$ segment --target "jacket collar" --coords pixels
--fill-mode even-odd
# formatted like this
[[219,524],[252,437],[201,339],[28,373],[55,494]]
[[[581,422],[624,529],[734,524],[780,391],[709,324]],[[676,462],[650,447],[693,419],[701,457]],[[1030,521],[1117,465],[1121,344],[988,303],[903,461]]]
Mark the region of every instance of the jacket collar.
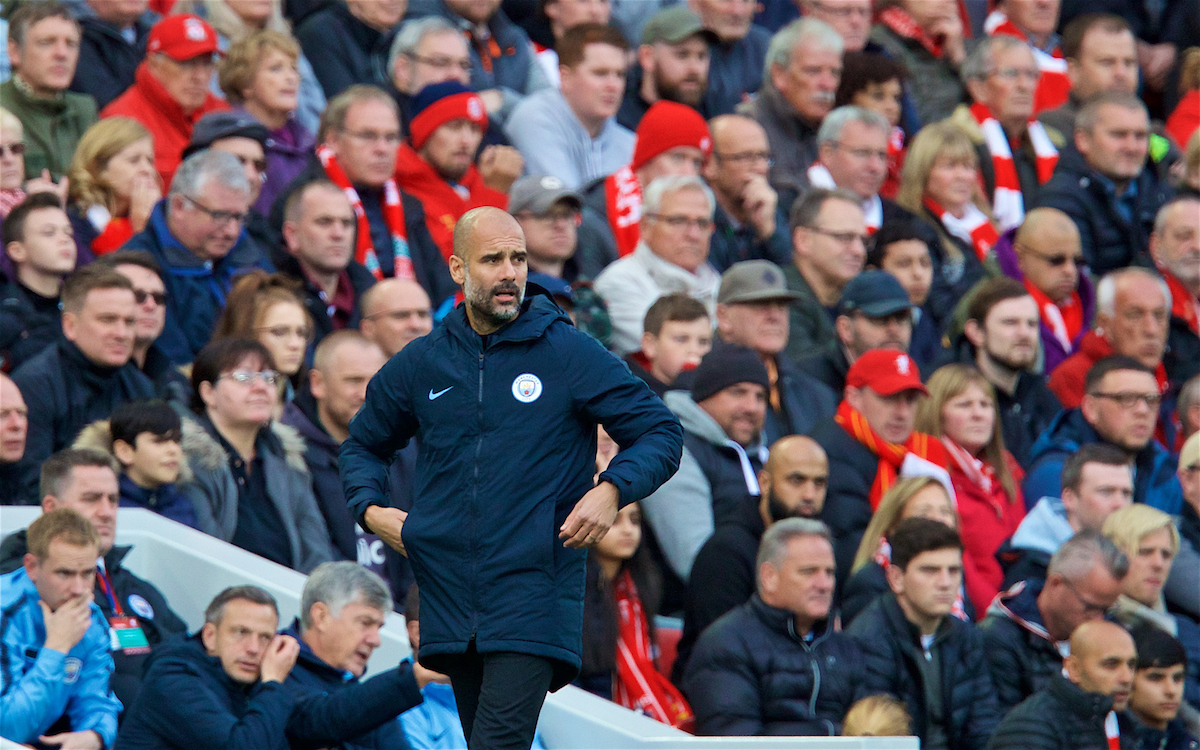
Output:
[[300,651],[297,663],[326,682],[340,683],[352,681],[356,679],[351,673],[333,667],[316,655],[301,636],[299,619],[297,618],[281,633],[294,638],[299,645]]
[[10,83],[9,90],[17,104],[24,110],[37,110],[49,116],[56,116],[62,114],[67,108],[65,92],[59,92],[55,96],[48,98],[36,96],[30,87],[20,79],[18,74],[13,73]]
[[186,112],[169,94],[164,86],[149,70],[144,60],[138,66],[135,73],[135,87],[153,108],[159,111],[164,122],[170,122],[180,132],[189,133],[194,123],[210,110],[211,106],[219,101],[210,92],[201,106],[190,112]]
[[989,608],[987,614],[1007,618],[1028,632],[1048,643],[1057,651],[1055,642],[1046,629],[1036,601],[1044,585],[1044,581],[1033,579],[1016,584],[1007,591],[1000,594]]
[[779,633],[788,635],[807,650],[813,648],[835,631],[828,619],[816,623],[811,630],[812,640],[806,640],[798,631],[795,621],[795,616],[792,612],[767,605],[756,592],[749,601],[748,605],[756,616],[765,624],[773,630]]
[[1085,692],[1077,685],[1071,682],[1060,674],[1055,674],[1047,687],[1048,693],[1077,718],[1083,719],[1098,726],[1103,723],[1106,716],[1113,708],[1113,699],[1109,696],[1096,693]]
[[229,264],[235,267],[252,264],[253,251],[244,226],[235,245],[225,257],[212,260],[203,260],[181,243],[171,232],[168,221],[168,206],[169,196],[159,201],[153,211],[146,230],[152,232],[161,248],[168,265],[167,272],[173,269],[222,270]]
[[496,331],[482,338],[469,324],[466,312],[466,302],[459,303],[445,320],[447,332],[471,348],[481,351],[505,342],[531,341],[541,337],[556,319],[570,324],[570,318],[554,303],[543,289],[535,284],[527,284],[524,301],[517,317]]
[[[894,593],[887,593],[878,599],[884,617],[895,632],[906,636],[905,644],[920,652],[924,650],[921,641],[921,634],[919,628],[907,619]],[[948,615],[943,618],[934,635],[933,646],[945,639],[953,626],[951,622],[952,616]]]

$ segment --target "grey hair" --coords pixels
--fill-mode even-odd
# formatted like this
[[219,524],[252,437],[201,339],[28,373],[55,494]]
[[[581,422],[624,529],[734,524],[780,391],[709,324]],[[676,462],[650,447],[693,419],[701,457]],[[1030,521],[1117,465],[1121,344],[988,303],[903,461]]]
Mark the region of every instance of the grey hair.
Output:
[[434,33],[444,33],[448,32],[458,34],[459,30],[447,20],[439,16],[432,16],[406,22],[402,24],[390,48],[387,63],[387,69],[390,73],[394,68],[396,59],[402,55],[409,56],[414,55],[420,44],[427,35]]
[[979,41],[960,67],[960,77],[964,84],[974,80],[983,81],[995,70],[995,57],[997,53],[1017,47],[1028,48],[1027,42],[1012,36],[1004,35],[985,37]]
[[788,24],[773,35],[769,43],[765,57],[763,75],[764,82],[770,80],[771,69],[775,66],[786,68],[790,65],[793,50],[803,42],[808,42],[805,46],[814,49],[836,51],[840,56],[844,51],[844,41],[837,31],[824,22],[812,17],[803,17]]
[[203,149],[186,158],[173,177],[170,188],[170,195],[178,194],[191,198],[196,198],[210,181],[229,189],[248,194],[250,193],[250,185],[243,166],[237,158],[231,154],[210,149]]
[[[790,518],[772,524],[763,535],[759,546],[755,564],[756,576],[763,564],[769,563],[776,567],[780,566],[790,543],[794,539],[812,536],[819,537],[833,544],[832,535],[827,525],[816,519]],[[761,579],[758,584],[761,595]]]
[[1153,229],[1155,234],[1161,235],[1165,229],[1167,213],[1175,206],[1187,202],[1200,202],[1200,198],[1195,195],[1179,195],[1169,200],[1163,204],[1156,215]]
[[1089,99],[1080,110],[1075,120],[1074,131],[1089,133],[1093,132],[1099,121],[1099,114],[1101,109],[1106,106],[1114,106],[1129,110],[1137,110],[1149,117],[1145,104],[1135,95],[1123,92],[1103,92]]
[[716,204],[714,194],[708,185],[698,176],[686,175],[688,176],[668,176],[660,177],[651,182],[644,191],[642,215],[657,213],[661,207],[662,201],[667,194],[689,189],[703,193],[709,207],[709,213],[710,219],[715,209]]
[[393,601],[387,583],[378,575],[353,561],[322,562],[309,576],[301,593],[300,618],[301,632],[306,632],[312,623],[311,608],[318,602],[325,603],[334,617],[338,616],[347,604],[357,603],[386,612],[392,611]]
[[1086,576],[1099,562],[1103,567],[1114,579],[1121,580],[1128,574],[1129,565],[1128,557],[1109,539],[1097,531],[1084,529],[1078,532],[1060,546],[1051,558],[1047,571],[1047,577],[1058,574],[1069,580],[1078,580]]
[[823,120],[817,134],[817,144],[821,145],[839,140],[846,125],[852,122],[858,122],[870,128],[881,131],[886,137],[891,131],[891,125],[884,116],[876,112],[858,106],[846,105],[832,110]]
[[1172,305],[1172,298],[1169,287],[1161,277],[1148,269],[1137,267],[1128,267],[1111,272],[1103,277],[1096,286],[1096,311],[1110,319],[1116,316],[1115,301],[1116,289],[1119,282],[1128,276],[1137,275],[1154,280],[1158,285],[1164,296],[1166,306],[1169,310]]

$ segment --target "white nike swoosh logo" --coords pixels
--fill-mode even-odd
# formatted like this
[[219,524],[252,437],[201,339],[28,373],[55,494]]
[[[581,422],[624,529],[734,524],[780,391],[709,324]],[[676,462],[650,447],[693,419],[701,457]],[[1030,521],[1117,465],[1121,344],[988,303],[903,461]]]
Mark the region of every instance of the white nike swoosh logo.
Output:
[[434,392],[431,388],[428,395],[429,400],[434,400],[440,397],[453,388],[453,385],[440,391]]

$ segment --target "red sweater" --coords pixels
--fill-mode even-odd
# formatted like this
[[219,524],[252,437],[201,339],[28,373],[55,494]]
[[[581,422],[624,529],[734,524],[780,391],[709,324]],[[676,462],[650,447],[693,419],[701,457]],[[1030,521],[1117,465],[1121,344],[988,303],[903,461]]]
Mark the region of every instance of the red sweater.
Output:
[[1190,137],[1200,126],[1200,89],[1193,89],[1185,94],[1166,122],[1165,129],[1176,141],[1181,148],[1186,149]]
[[136,119],[151,132],[154,142],[156,168],[161,177],[164,193],[169,189],[171,178],[181,162],[182,152],[189,142],[196,122],[210,112],[229,109],[228,102],[209,93],[201,107],[187,114],[152,74],[144,62],[138,66],[134,85],[106,106],[100,113],[101,118],[120,116]]
[[457,220],[468,211],[478,207],[490,206],[507,210],[508,200],[506,195],[487,186],[473,164],[458,184],[469,192],[465,200],[453,186],[444,178],[406,142],[398,149],[396,179],[402,190],[417,197],[424,206],[426,224],[432,237],[447,261],[453,253],[453,231]]
[[965,548],[963,561],[967,594],[975,608],[977,620],[982,620],[991,602],[999,592],[1004,578],[1003,570],[995,555],[1002,543],[1013,535],[1026,513],[1021,483],[1025,475],[1013,457],[1006,450],[1005,457],[1017,491],[1015,502],[1010,502],[999,481],[994,481],[990,494],[972,482],[955,462],[951,461],[950,473],[957,499],[957,508],[960,519],[960,531]]

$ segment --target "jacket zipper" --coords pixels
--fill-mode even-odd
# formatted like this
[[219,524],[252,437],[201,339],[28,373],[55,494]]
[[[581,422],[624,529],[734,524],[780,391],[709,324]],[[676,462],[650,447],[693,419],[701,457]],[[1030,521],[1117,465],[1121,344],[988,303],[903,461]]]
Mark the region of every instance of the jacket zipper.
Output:
[[473,466],[473,485],[471,515],[472,525],[472,579],[474,583],[471,594],[472,598],[472,631],[469,641],[476,638],[478,628],[477,615],[479,611],[479,578],[478,561],[480,557],[478,544],[479,492],[480,475],[479,466],[484,438],[484,369],[485,355],[483,347],[487,344],[481,341],[481,347],[478,360],[478,386],[477,399],[478,435]]

